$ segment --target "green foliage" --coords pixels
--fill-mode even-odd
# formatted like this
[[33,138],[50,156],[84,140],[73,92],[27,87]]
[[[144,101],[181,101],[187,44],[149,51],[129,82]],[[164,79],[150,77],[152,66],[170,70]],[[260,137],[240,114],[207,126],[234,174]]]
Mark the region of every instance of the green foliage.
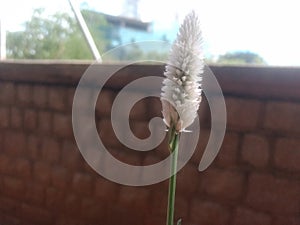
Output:
[[[43,9],[35,9],[31,18],[29,21],[25,22],[23,31],[13,32],[8,32],[7,37],[7,57],[15,59],[92,59],[92,55],[87,43],[79,26],[75,18],[65,13],[57,13],[53,15],[46,16]],[[98,49],[101,54],[121,44],[120,31],[118,26],[107,23],[104,15],[90,10],[83,10],[82,14],[86,22]],[[166,60],[168,52],[157,52],[156,50],[144,51],[144,49],[140,49],[139,45],[133,44],[123,48],[120,48],[114,56],[114,59],[107,59],[113,61],[119,61],[138,60],[146,58],[149,58],[157,60]]]
[[245,52],[241,51],[237,51],[239,52],[230,52],[220,56],[219,57],[216,62],[216,63],[223,64],[262,64],[266,64],[263,58],[258,55],[258,54],[246,51]]
[[[92,59],[92,55],[76,20],[72,17],[65,13],[59,13],[49,16],[44,16],[44,9],[35,9],[30,21],[26,21],[24,31],[10,32],[7,35],[7,50],[8,58],[21,59]],[[96,42],[100,50],[105,48],[108,42],[104,37],[104,34],[99,30],[95,30],[94,27],[106,27],[106,22],[104,18],[98,18],[93,20],[91,32],[96,37]]]

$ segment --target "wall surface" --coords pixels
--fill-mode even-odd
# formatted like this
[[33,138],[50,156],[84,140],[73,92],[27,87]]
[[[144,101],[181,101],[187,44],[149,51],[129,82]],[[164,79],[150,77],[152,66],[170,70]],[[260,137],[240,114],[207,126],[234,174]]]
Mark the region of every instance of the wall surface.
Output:
[[[134,187],[121,185],[108,181],[91,169],[80,154],[75,141],[71,125],[72,103],[76,87],[88,64],[34,63],[36,64],[2,62],[0,66],[0,225],[7,225],[126,225],[165,225],[168,185],[167,181],[143,187]],[[300,68],[237,67],[216,67],[210,67],[216,75],[225,96],[228,123],[225,137],[220,153],[210,167],[202,173],[197,168],[208,139],[210,131],[210,113],[206,100],[202,102],[199,112],[201,123],[201,132],[199,144],[191,160],[178,174],[178,182],[176,200],[176,218],[183,218],[183,225],[300,225]],[[116,158],[134,165],[148,165],[159,161],[167,156],[165,142],[152,151],[142,153],[130,150],[120,143],[113,132],[110,119],[111,106],[116,95],[123,86],[140,77],[153,75],[160,76],[163,72],[163,66],[147,65],[134,65],[126,67],[115,74],[106,84],[99,97],[96,107],[96,122],[99,134],[105,145]],[[148,98],[134,105],[130,115],[132,131],[139,137],[144,138],[150,134],[147,128],[149,119],[162,113],[159,99]],[[108,73],[115,65],[103,65],[100,73]],[[103,159],[103,166],[110,169]],[[140,94],[136,92],[131,95]]]

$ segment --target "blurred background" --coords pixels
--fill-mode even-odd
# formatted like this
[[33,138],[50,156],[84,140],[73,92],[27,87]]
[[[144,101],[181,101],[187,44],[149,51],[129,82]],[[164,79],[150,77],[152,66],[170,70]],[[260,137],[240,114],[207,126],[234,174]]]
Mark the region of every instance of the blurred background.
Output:
[[[189,0],[172,1],[168,0],[163,1],[153,0],[117,0],[109,1],[101,0],[73,0],[80,9],[91,33],[98,49],[101,54],[115,47],[133,42],[153,40],[172,42],[185,15],[191,10],[195,10],[199,15],[204,37],[204,49],[207,62],[221,64],[248,64],[278,66],[299,66],[300,38],[299,24],[300,18],[296,0],[261,1],[257,0],[249,1],[226,0],[228,1],[206,0],[197,1]],[[50,1],[44,0],[31,0],[25,1],[12,0],[0,3],[0,13],[2,36],[2,48],[1,59],[92,59],[92,55],[76,20],[68,0],[54,0]],[[169,49],[143,49],[134,46],[126,52],[120,53],[114,60],[122,61],[140,58],[145,55],[160,60],[166,59]]]

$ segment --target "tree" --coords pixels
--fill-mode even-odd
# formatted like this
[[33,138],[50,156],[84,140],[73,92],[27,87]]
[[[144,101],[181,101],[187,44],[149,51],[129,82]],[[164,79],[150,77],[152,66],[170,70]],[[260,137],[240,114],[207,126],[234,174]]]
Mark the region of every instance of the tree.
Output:
[[[74,17],[64,13],[58,13],[45,17],[43,9],[36,9],[29,21],[25,22],[23,31],[13,32],[9,32],[7,35],[7,57],[15,59],[92,59],[92,54],[85,39],[81,30]],[[120,32],[119,27],[112,24],[108,24],[103,14],[89,10],[82,10],[82,14],[94,39],[97,47],[100,53],[103,53],[121,44]],[[136,43],[119,49],[112,57],[114,57],[105,60],[120,61],[137,60],[145,58],[146,56],[160,60],[165,59],[167,54],[167,53],[152,51],[143,51]],[[136,41],[132,40],[132,44]]]
[[238,51],[236,52],[230,52],[220,56],[219,57],[216,62],[222,64],[266,64],[263,58],[260,56],[258,54],[247,51]]
[[[10,32],[7,35],[7,50],[8,58],[23,59],[92,59],[92,55],[85,40],[76,20],[72,17],[65,13],[59,13],[46,17],[43,9],[35,9],[30,21],[25,22],[25,27],[24,31]],[[95,41],[100,51],[103,51],[109,43],[104,34],[99,27],[105,28],[107,25],[105,19],[102,17],[98,17],[89,27],[93,36],[97,38]],[[90,16],[88,12],[85,12],[86,16]]]

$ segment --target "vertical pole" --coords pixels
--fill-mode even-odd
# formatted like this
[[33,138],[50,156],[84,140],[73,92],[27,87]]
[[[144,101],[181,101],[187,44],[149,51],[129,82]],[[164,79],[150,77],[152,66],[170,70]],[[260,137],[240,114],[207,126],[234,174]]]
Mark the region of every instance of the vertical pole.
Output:
[[100,54],[97,48],[93,38],[87,26],[79,8],[78,6],[74,4],[73,0],[69,0],[69,2],[77,20],[83,33],[86,40],[94,57],[94,59],[98,61],[98,62],[102,62],[102,59]]
[[0,60],[2,60],[6,59],[6,30],[4,24],[3,19],[0,18]]

